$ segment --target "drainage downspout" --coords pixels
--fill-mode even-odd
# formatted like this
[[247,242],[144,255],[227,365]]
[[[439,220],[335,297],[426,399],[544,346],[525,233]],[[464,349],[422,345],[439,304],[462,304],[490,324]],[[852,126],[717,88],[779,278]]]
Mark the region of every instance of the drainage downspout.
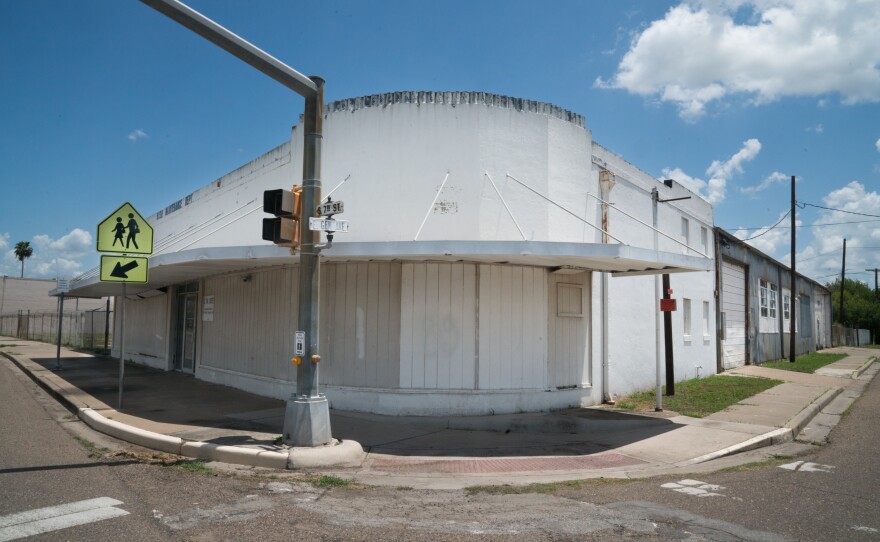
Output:
[[[609,287],[608,283],[609,273],[603,271],[601,279],[601,287],[602,353],[603,374],[602,381],[602,398],[604,403],[614,404],[615,400],[610,391],[609,374],[610,361],[609,348]],[[601,199],[605,202],[609,202],[609,193],[616,183],[613,173],[603,169],[599,174],[599,185]],[[609,243],[610,239],[609,234],[608,203],[602,203],[602,228],[603,232],[602,239],[603,244]]]

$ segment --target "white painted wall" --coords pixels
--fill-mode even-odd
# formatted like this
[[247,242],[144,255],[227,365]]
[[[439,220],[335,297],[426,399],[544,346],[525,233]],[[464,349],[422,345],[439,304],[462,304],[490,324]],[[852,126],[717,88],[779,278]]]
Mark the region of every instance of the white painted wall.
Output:
[[[676,183],[669,187],[598,144],[593,143],[593,174],[598,180],[599,170],[606,169],[614,174],[616,183],[610,194],[609,231],[626,244],[654,249],[654,231],[618,211],[622,210],[647,224],[653,224],[651,189],[657,188],[660,200],[690,196],[687,200],[658,204],[658,230],[682,242],[682,218],[688,219],[690,250],[662,235],[658,235],[658,250],[698,255],[697,250],[713,258],[714,250],[712,207],[705,200]],[[652,388],[656,382],[656,336],[660,333],[662,354],[662,318],[655,295],[654,282],[660,278],[640,277],[614,277],[609,280],[609,390],[615,396]],[[672,316],[675,381],[716,374],[714,273],[709,272],[670,274],[670,284],[679,309]],[[686,297],[691,300],[693,334],[688,341],[684,334],[683,301]],[[708,301],[710,305],[709,318],[709,335],[703,336],[702,304]],[[702,246],[701,227],[707,229],[706,248]],[[659,317],[660,327],[655,324],[655,314]],[[661,356],[661,362],[665,368],[665,358]]]

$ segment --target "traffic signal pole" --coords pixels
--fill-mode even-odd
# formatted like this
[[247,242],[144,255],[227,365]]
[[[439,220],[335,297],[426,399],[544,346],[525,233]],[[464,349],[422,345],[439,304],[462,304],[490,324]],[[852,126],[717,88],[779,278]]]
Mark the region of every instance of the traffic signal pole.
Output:
[[320,395],[318,390],[319,284],[319,247],[320,233],[309,230],[308,218],[313,215],[321,197],[320,170],[323,117],[324,81],[318,77],[307,77],[196,11],[177,0],[140,0],[145,4],[167,16],[292,90],[305,98],[303,173],[303,215],[299,224],[301,235],[299,302],[299,330],[305,332],[305,354],[297,368],[297,388],[288,401],[284,421],[282,438],[284,443],[293,446],[318,446],[331,442],[329,408],[326,398]]
[[309,230],[309,217],[313,216],[321,198],[321,151],[323,135],[323,78],[312,77],[318,89],[316,95],[306,97],[304,120],[304,144],[302,206],[303,212],[299,222],[300,233],[299,304],[299,329],[305,332],[305,347],[301,362],[297,366],[297,378],[296,393],[288,400],[283,427],[283,442],[296,446],[317,446],[331,442],[329,407],[326,397],[320,394],[318,384],[319,351],[320,257],[319,252],[320,232]]

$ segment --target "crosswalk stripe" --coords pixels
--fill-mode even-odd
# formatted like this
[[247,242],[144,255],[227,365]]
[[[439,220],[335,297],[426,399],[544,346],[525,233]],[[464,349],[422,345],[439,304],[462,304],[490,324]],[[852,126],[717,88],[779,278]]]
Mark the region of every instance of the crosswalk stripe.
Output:
[[25,537],[121,516],[128,515],[127,511],[112,507],[124,503],[114,499],[104,497],[12,514],[0,517],[0,542],[5,542]]

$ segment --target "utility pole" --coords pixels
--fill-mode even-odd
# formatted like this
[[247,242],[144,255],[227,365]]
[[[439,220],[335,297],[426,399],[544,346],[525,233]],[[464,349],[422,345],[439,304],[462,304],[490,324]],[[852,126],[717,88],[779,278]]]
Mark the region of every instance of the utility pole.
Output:
[[844,237],[843,241],[842,264],[841,276],[840,293],[839,313],[840,321],[841,325],[845,325],[844,322],[844,294],[845,272],[846,244],[846,240]]
[[790,340],[789,349],[790,349],[789,362],[794,363],[796,359],[796,309],[798,296],[796,266],[796,220],[795,215],[796,211],[795,186],[796,180],[794,174],[791,177],[791,208],[790,212],[791,228],[791,261],[790,270],[791,270],[789,303],[790,319]]
[[[871,269],[865,269],[869,272],[873,271],[875,276],[875,287],[874,291],[875,295],[875,301],[880,301],[880,290],[878,290],[878,272],[880,272],[880,269],[876,268]],[[875,325],[873,341],[872,344],[878,344],[878,330]]]
[[866,271],[870,272],[874,272],[875,278],[875,287],[874,291],[875,295],[875,298],[880,299],[880,290],[878,290],[878,272],[880,272],[880,268],[875,268],[871,269],[866,269]]
[[196,11],[177,0],[140,0],[145,4],[174,20],[305,98],[303,166],[303,202],[304,215],[301,219],[301,241],[299,297],[299,326],[305,333],[305,362],[297,366],[297,382],[295,391],[288,400],[283,426],[282,442],[294,446],[318,446],[331,442],[329,405],[325,397],[318,392],[318,380],[319,296],[320,263],[318,242],[320,233],[308,230],[308,224],[321,198],[320,168],[322,143],[324,80],[319,77],[307,77]]

